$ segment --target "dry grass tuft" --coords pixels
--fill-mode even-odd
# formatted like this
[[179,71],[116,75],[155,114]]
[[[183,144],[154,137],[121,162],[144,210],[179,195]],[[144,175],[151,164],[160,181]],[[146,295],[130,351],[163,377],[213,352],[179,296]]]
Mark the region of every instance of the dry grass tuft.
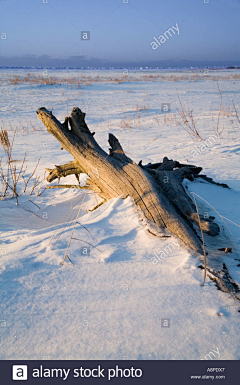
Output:
[[198,120],[199,119],[195,119],[193,114],[193,110],[186,110],[183,105],[178,94],[177,95],[180,106],[180,108],[177,108],[177,111],[181,120],[180,120],[179,124],[192,138],[203,140],[198,131],[196,124]]
[[1,128],[0,135],[0,142],[5,154],[9,151],[10,147],[10,142],[8,137],[8,133],[7,130],[5,130]]
[[[24,76],[16,75],[6,76],[1,78],[0,82],[7,82],[13,85],[18,85],[24,83],[40,85],[70,85],[74,87],[81,88],[81,86],[87,86],[93,83],[114,83],[119,84],[131,82],[157,82],[185,82],[208,81],[217,81],[220,77],[216,74],[210,74],[210,72],[208,76],[203,76],[203,74],[193,73],[190,72],[189,74],[180,74],[176,75],[164,74],[147,74],[141,73],[136,76],[132,76],[124,74],[120,74],[117,76],[99,76],[83,75],[79,72],[79,76],[59,77],[55,76],[43,75],[37,75],[30,73]],[[221,80],[236,80],[240,78],[240,74],[226,74],[228,75],[221,76]]]
[[[19,189],[19,185],[22,184],[23,186],[23,193],[29,192],[28,193],[30,201],[30,197],[33,193],[36,188],[41,182],[39,177],[34,177],[36,169],[39,163],[40,159],[39,159],[35,168],[28,178],[25,175],[27,168],[25,165],[26,161],[26,153],[22,161],[14,160],[12,156],[13,147],[16,131],[14,132],[13,137],[11,142],[10,142],[7,130],[3,130],[1,127],[0,136],[0,143],[4,151],[5,155],[5,160],[1,156],[0,163],[0,177],[2,184],[1,199],[8,197],[13,198],[15,197],[18,205]],[[16,166],[19,161],[20,163],[19,167]]]

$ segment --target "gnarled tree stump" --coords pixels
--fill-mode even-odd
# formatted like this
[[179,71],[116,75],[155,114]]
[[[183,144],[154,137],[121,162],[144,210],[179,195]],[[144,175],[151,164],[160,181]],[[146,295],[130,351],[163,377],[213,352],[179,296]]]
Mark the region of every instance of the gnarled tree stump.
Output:
[[[70,116],[62,125],[51,112],[44,108],[39,108],[37,114],[48,130],[74,158],[75,160],[61,166],[57,166],[53,169],[48,169],[49,173],[47,180],[51,183],[54,179],[73,174],[79,179],[79,173],[86,173],[90,178],[88,188],[94,191],[102,198],[106,200],[123,195],[123,197],[131,196],[144,213],[145,217],[160,228],[167,228],[189,247],[202,253],[202,242],[194,228],[194,224],[199,224],[195,206],[183,187],[182,182],[184,178],[191,180],[198,177],[203,168],[192,165],[187,165],[171,160],[165,157],[161,163],[145,165],[137,164],[125,154],[118,140],[113,134],[109,134],[110,150],[108,154],[99,146],[85,122],[85,114],[79,108],[74,107]],[[210,219],[201,218],[201,229],[211,235],[217,235],[219,231],[219,226]]]

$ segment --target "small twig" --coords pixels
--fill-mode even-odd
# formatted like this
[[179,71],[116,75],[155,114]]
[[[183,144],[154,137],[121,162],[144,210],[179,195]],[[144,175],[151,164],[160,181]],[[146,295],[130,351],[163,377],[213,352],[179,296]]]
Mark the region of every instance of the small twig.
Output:
[[40,209],[40,207],[30,199],[30,198],[29,196],[29,201],[35,205],[36,207]]
[[90,187],[91,186],[82,186],[82,187],[78,185],[69,185],[65,184],[67,185],[50,185],[46,186],[46,189],[62,188],[69,188],[84,189],[88,189],[89,191]]
[[[43,188],[42,192],[38,192],[37,196],[41,196],[44,192],[46,189],[47,188]],[[41,187],[40,187],[38,191],[41,190]]]
[[76,223],[83,227],[91,236],[93,240],[94,240],[94,239],[91,233],[84,225],[77,221]]
[[223,218],[234,224],[236,226],[240,228],[240,225],[239,225],[227,218],[223,216],[221,217]]
[[67,257],[72,264],[75,265],[71,260],[69,256],[67,254]]
[[218,90],[220,94],[220,103],[218,116],[217,125],[215,132],[219,138],[219,125],[220,117],[222,110],[222,93],[219,86],[218,81],[217,82]]
[[100,250],[95,246],[87,242],[77,238],[73,238],[72,236],[72,239],[77,240],[78,240],[87,244],[98,250],[100,252],[104,252]]
[[51,238],[49,243],[48,246],[50,246],[52,240],[56,232],[64,220],[67,216],[72,210],[80,201],[82,199],[79,199],[75,205],[71,207],[71,208],[64,217],[59,224],[54,232],[54,233]]
[[77,221],[78,217],[80,213],[81,208],[86,196],[86,193],[85,196],[84,195],[83,200],[81,204],[80,205],[76,219],[71,235],[68,245],[67,250],[66,250],[64,258],[62,264],[63,266],[67,253],[67,252],[69,248],[71,241],[75,228]]
[[33,176],[37,168],[41,158],[39,158],[39,159],[34,170],[27,180],[24,192],[26,191],[26,188],[30,180]]
[[41,218],[42,220],[42,218],[30,209],[29,208],[28,206],[24,206],[28,208],[27,209],[19,205],[18,205],[20,208],[26,211],[30,212],[39,218]]
[[237,244],[238,244],[230,229],[227,224],[223,218],[224,218],[210,203],[197,194],[193,192],[190,193],[193,194],[194,194],[204,201],[216,212],[217,212],[217,213],[223,221],[227,227],[236,243]]
[[69,219],[70,220],[68,220],[63,228],[63,229],[59,235],[55,243],[56,244],[60,238],[67,226],[69,224],[68,228],[69,227],[71,226],[73,221],[75,221],[73,220],[77,218],[74,218],[74,215],[71,221],[71,215]]
[[234,108],[236,117],[239,124],[240,124],[240,119],[238,115],[238,113],[235,106],[234,102],[232,101]]
[[99,203],[91,209],[87,210],[90,212],[92,212],[102,205],[106,202],[106,199],[103,200],[103,201]]

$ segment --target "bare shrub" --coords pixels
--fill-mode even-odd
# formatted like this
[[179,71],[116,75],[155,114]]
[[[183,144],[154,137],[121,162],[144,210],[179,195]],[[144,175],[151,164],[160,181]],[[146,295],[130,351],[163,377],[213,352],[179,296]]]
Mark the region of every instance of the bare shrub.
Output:
[[123,129],[128,129],[130,131],[131,128],[130,119],[127,117],[125,115],[123,119],[121,119],[119,127]]
[[198,131],[196,124],[198,120],[199,119],[195,119],[193,114],[193,110],[187,109],[189,110],[186,110],[182,103],[178,94],[177,92],[178,101],[179,99],[180,108],[177,108],[177,111],[180,118],[180,120],[179,124],[192,138],[197,139],[203,140]]
[[[26,153],[24,156],[23,160],[18,161],[18,160],[13,159],[12,154],[13,147],[16,131],[14,131],[13,137],[11,142],[10,142],[7,130],[1,128],[0,135],[0,143],[4,151],[5,159],[1,156],[0,163],[0,178],[2,182],[2,186],[1,197],[3,199],[8,197],[11,198],[15,197],[18,205],[18,198],[20,194],[19,189],[19,185],[23,184],[22,193],[28,193],[30,200],[30,197],[33,193],[35,189],[41,182],[39,177],[34,177],[36,169],[39,163],[40,159],[39,159],[35,168],[27,179],[26,174],[27,166],[25,166],[26,160]],[[21,162],[18,168],[17,163]]]

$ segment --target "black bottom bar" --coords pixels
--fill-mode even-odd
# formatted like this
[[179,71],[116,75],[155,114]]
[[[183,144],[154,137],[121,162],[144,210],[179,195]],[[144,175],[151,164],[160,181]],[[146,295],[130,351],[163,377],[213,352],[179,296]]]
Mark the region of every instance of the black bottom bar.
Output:
[[49,361],[13,361],[7,360],[0,362],[1,384],[6,385],[16,383],[15,381],[25,381],[25,383],[34,384],[83,384],[116,384],[125,383],[142,384],[185,385],[199,383],[208,383],[211,381],[232,385],[237,384],[239,380],[239,361],[160,361]]

